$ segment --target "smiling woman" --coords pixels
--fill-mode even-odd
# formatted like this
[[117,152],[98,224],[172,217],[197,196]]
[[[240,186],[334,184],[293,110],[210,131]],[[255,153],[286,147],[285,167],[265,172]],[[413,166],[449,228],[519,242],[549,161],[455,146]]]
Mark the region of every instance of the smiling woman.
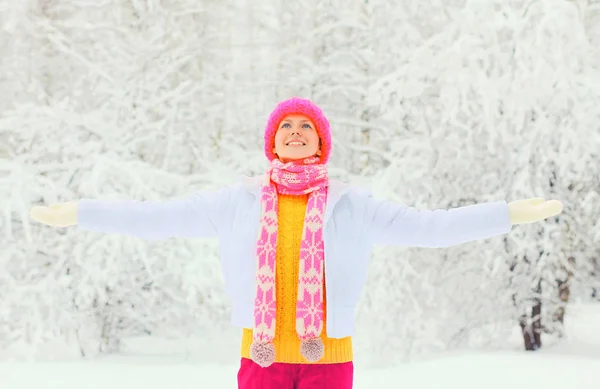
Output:
[[86,230],[135,236],[153,240],[171,237],[219,237],[222,249],[221,255],[226,289],[233,300],[232,323],[243,330],[238,385],[240,389],[278,389],[305,388],[352,389],[354,370],[353,340],[355,311],[364,286],[372,247],[377,244],[422,247],[447,247],[509,233],[513,225],[543,220],[562,211],[562,203],[538,198],[513,201],[509,205],[504,200],[444,210],[418,210],[404,205],[376,199],[363,189],[328,178],[327,164],[332,148],[330,124],[320,108],[308,99],[292,98],[278,104],[269,117],[264,136],[264,150],[270,166],[266,174],[217,191],[200,191],[191,198],[140,202],[84,199],[78,202],[33,208],[30,213],[34,219],[55,226],[78,225]]
[[265,130],[265,154],[270,161],[277,160],[286,163],[293,161],[299,161],[314,156],[319,157],[320,164],[326,164],[330,155],[332,141],[329,122],[322,110],[308,99],[292,98],[278,104],[269,117]]
[[314,123],[306,116],[301,114],[292,114],[284,117],[275,135],[273,153],[278,156],[281,161],[285,163],[290,161],[312,157],[321,155],[321,146],[319,136]]

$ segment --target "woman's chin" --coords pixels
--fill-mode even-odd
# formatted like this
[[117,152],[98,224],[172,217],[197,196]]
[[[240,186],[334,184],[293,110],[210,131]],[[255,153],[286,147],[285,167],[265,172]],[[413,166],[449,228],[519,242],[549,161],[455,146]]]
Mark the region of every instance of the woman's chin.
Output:
[[280,159],[285,162],[286,161],[293,161],[300,160],[308,158],[310,158],[312,155],[304,153],[290,153],[290,154],[282,156],[280,156]]

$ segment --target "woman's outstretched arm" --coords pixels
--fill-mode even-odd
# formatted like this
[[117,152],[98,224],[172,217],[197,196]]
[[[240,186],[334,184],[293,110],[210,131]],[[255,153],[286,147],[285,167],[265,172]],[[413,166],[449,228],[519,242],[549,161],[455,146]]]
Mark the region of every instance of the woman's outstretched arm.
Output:
[[55,204],[48,207],[40,206],[33,207],[30,212],[31,218],[41,223],[55,227],[67,227],[77,225],[82,229],[105,233],[112,233],[133,236],[145,239],[155,240],[173,237],[213,237],[218,235],[220,227],[227,219],[239,196],[239,186],[225,188],[218,191],[206,191],[198,192],[187,198],[158,201],[104,200],[83,199],[79,201]]
[[509,232],[513,225],[539,221],[560,213],[563,207],[562,202],[555,200],[547,201],[541,198],[519,200],[508,203],[504,201],[477,204],[445,210],[420,210],[387,201],[379,201],[371,197],[367,199],[366,223],[372,243],[379,244],[421,247],[448,247],[477,240],[485,239]]

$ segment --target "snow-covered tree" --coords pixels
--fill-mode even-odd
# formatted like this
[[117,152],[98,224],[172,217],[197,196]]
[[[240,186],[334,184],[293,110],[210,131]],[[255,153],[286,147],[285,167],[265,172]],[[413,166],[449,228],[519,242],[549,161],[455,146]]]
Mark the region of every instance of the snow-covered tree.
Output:
[[376,196],[422,208],[447,208],[479,202],[541,195],[566,202],[562,216],[533,226],[518,226],[507,237],[440,250],[376,247],[358,319],[357,356],[371,354],[370,362],[387,362],[464,346],[506,347],[506,334],[520,324],[531,341],[537,328],[558,334],[567,299],[589,299],[599,289],[600,201],[599,161],[600,139],[600,5],[596,0],[516,1],[355,1],[190,0],[168,1],[123,0],[92,3],[84,0],[4,1],[0,15],[0,87],[0,247],[0,318],[0,348],[5,355],[18,346],[41,356],[45,343],[58,342],[83,355],[119,350],[129,336],[228,336],[228,303],[223,292],[217,247],[214,241],[173,240],[154,242],[68,230],[54,230],[29,222],[28,207],[88,197],[151,200],[185,196],[199,189],[214,189],[233,182],[242,174],[261,174],[266,167],[262,134],[268,114],[277,102],[294,94],[308,97],[324,108],[331,122],[335,145],[330,166],[331,176],[371,187]]

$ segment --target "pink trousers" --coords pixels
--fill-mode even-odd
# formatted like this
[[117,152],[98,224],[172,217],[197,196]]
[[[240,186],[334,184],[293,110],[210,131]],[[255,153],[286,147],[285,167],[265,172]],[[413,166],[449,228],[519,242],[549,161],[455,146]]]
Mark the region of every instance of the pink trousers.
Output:
[[333,364],[298,364],[276,363],[266,368],[261,367],[251,360],[246,358],[242,358],[240,368],[238,374],[238,389],[352,389],[353,381],[353,362]]

